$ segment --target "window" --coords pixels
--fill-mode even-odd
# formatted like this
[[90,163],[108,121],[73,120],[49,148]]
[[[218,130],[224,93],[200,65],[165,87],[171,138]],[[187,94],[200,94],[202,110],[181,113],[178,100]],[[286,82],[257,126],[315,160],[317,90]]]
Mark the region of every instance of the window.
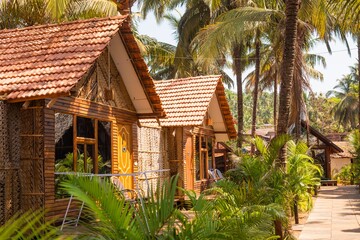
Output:
[[208,170],[213,168],[214,167],[213,152],[213,138],[209,136],[208,136],[199,135],[195,136],[195,155],[194,153],[195,161],[195,178],[198,182],[198,180],[207,179],[209,178],[208,171]]
[[95,119],[76,116],[68,114],[56,113],[55,118],[55,193],[56,198],[62,198],[66,196],[59,187],[61,182],[67,178],[65,172],[75,172],[100,174],[111,173],[111,122],[101,121]]

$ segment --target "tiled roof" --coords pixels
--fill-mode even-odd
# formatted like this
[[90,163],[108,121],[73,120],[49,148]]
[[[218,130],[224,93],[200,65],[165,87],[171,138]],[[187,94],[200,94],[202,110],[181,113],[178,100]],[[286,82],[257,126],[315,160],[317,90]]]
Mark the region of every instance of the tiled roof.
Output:
[[167,116],[166,118],[160,120],[162,126],[197,126],[202,125],[206,112],[207,111],[211,100],[213,96],[217,97],[226,127],[231,138],[236,137],[236,132],[228,103],[225,97],[225,91],[221,80],[221,76],[217,75],[211,76],[203,76],[179,79],[155,81],[156,90],[160,97],[163,107]]
[[0,94],[2,100],[18,101],[68,95],[77,82],[84,76],[92,65],[109,43],[113,35],[120,31],[129,55],[133,61],[134,68],[136,69],[141,82],[150,101],[153,105],[153,109],[158,113],[162,112],[159,98],[155,92],[153,82],[147,70],[147,66],[141,57],[140,52],[132,33],[129,25],[129,21],[127,15],[108,18],[83,20],[58,24],[35,26],[25,28],[0,31]]

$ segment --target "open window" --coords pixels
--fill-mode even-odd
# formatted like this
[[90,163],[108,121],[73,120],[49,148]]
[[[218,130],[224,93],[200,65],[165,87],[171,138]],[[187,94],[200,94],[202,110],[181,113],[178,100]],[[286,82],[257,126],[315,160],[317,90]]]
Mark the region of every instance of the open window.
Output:
[[75,116],[75,115],[60,113],[56,113],[55,117],[55,194],[56,198],[62,198],[66,196],[60,187],[60,183],[65,180],[70,172],[99,174],[112,173],[111,145],[111,122],[103,121],[99,121],[98,119]]

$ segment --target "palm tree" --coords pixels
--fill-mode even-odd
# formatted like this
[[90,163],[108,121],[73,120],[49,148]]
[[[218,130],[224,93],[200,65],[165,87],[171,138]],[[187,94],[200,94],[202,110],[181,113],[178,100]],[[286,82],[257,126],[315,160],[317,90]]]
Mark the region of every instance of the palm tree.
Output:
[[[358,105],[358,89],[354,89],[357,87],[356,83],[357,81],[356,74],[354,71],[352,74],[344,75],[342,79],[338,79],[338,85],[334,86],[334,90],[327,92],[326,97],[333,96],[338,99],[338,103],[334,107],[331,112],[334,114],[334,119],[338,121],[345,129],[349,129],[349,124],[351,129],[354,129],[356,126],[357,118],[359,110]],[[357,68],[351,68],[354,70]]]
[[[203,66],[206,66],[210,60],[218,59],[231,53],[233,60],[234,72],[237,78],[238,106],[238,142],[240,148],[241,144],[243,127],[243,116],[242,72],[247,62],[246,56],[244,56],[247,51],[245,47],[249,46],[254,33],[254,29],[259,29],[269,20],[270,16],[275,11],[267,10],[263,10],[259,8],[255,8],[245,7],[246,4],[228,7],[228,11],[220,15],[214,20],[214,24],[209,25],[202,30],[197,36],[194,42],[194,47],[200,55],[199,60]],[[254,111],[256,114],[257,91],[254,94]],[[260,45],[260,34],[257,38],[255,45]],[[256,122],[256,117],[253,117],[254,121]]]
[[83,0],[0,0],[0,29],[7,28],[13,28],[30,26],[38,24],[42,24],[69,21],[77,19],[81,19],[97,17],[112,16],[117,15],[117,8],[116,3],[110,0],[99,0],[95,1]]
[[[298,14],[300,7],[300,0],[287,0],[285,3],[285,14],[286,18],[285,23],[284,46],[282,62],[281,67],[281,78],[279,100],[279,114],[277,130],[277,135],[286,134],[288,126],[290,110],[291,91],[293,80],[295,57],[295,52],[297,33],[297,28]],[[281,166],[285,166],[285,154],[282,154],[282,158],[280,162]]]
[[[360,73],[360,16],[360,5],[358,0],[330,0],[329,3],[332,11],[334,12],[341,27],[344,31],[349,32],[357,39],[358,55],[358,67],[357,71]],[[357,78],[358,83],[358,87],[360,90],[360,74],[359,73]],[[358,99],[358,108],[360,108],[360,93]],[[358,122],[360,123],[360,110],[358,116]],[[359,131],[360,129],[360,124],[359,125]]]

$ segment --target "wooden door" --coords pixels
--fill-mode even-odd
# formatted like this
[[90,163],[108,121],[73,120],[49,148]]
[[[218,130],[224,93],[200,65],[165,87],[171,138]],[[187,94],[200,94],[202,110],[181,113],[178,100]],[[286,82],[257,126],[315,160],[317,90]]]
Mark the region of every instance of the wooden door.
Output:
[[186,170],[186,180],[187,186],[184,188],[193,190],[194,188],[194,170],[193,151],[193,145],[192,136],[187,136],[186,139],[185,148],[185,152]]
[[[119,172],[120,174],[133,173],[133,164],[131,156],[131,150],[132,152],[131,145],[131,126],[129,125],[119,125],[118,142],[118,149],[119,157],[118,162]],[[133,177],[131,176],[121,176],[120,179],[121,182],[124,186],[124,188],[129,189],[133,189]]]

